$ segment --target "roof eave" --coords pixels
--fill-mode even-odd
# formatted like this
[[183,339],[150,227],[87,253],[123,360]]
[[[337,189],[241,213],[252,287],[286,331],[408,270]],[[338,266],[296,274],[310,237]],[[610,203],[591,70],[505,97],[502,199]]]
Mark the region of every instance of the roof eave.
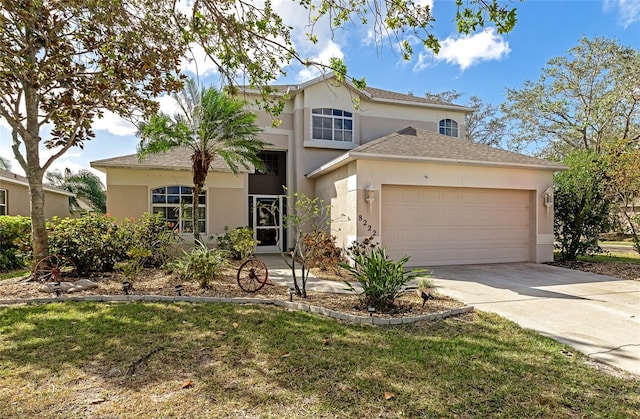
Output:
[[352,157],[350,152],[347,152],[330,161],[305,175],[306,178],[311,179],[329,171],[331,171],[343,166],[356,159]]
[[[44,190],[62,195],[71,196],[76,196],[74,193],[44,184],[43,185]],[[0,181],[8,183],[22,186],[29,187],[29,183],[18,179],[14,179],[1,176]]]
[[390,103],[411,106],[417,106],[434,109],[445,110],[449,110],[461,112],[470,113],[474,112],[476,108],[467,107],[456,105],[449,105],[443,104],[431,103],[412,101],[408,101],[395,99],[383,98],[372,97],[370,101],[375,102]]
[[346,164],[359,159],[366,160],[379,160],[403,162],[418,162],[438,164],[461,164],[473,166],[490,167],[497,167],[519,169],[526,169],[556,171],[561,171],[568,170],[568,167],[563,165],[542,165],[518,163],[477,161],[473,160],[449,159],[425,157],[405,156],[384,155],[356,152],[348,152],[329,162],[321,166],[305,175],[308,179],[314,178],[343,166]]
[[[98,169],[104,172],[102,169],[118,168],[122,169],[143,170],[153,169],[154,170],[161,170],[184,171],[191,171],[191,167],[177,167],[173,166],[151,165],[141,165],[119,164],[95,164],[96,162],[91,162],[90,164],[92,168]],[[224,173],[234,173],[230,168],[216,168],[214,169],[210,169],[209,172]],[[252,173],[254,170],[246,169],[240,169],[237,173]]]
[[476,166],[497,167],[543,170],[561,171],[568,170],[567,166],[557,164],[544,165],[520,163],[499,162],[471,160],[438,158],[428,157],[406,156],[383,155],[358,152],[351,152],[350,154],[353,159],[383,160],[392,161],[402,161],[426,162],[438,164],[460,164]]

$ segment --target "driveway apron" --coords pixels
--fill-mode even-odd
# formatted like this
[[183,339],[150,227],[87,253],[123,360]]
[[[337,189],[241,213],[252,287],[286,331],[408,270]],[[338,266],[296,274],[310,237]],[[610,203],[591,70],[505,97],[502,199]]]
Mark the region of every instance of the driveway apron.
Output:
[[532,329],[569,345],[595,359],[640,376],[640,282],[620,279],[541,264],[525,263],[508,264],[441,266],[428,268],[433,274],[439,292],[473,306],[479,310],[496,313],[517,323],[522,327]]

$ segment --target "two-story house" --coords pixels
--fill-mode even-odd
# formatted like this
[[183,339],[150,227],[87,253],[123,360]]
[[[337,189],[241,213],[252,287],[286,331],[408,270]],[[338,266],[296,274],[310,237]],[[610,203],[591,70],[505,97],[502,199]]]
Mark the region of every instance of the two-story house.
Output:
[[[251,226],[260,242],[258,252],[278,251],[279,239],[289,240],[281,219],[286,210],[284,185],[288,194],[296,193],[320,197],[332,207],[331,230],[340,246],[347,246],[353,240],[373,236],[396,257],[411,255],[410,266],[424,265],[528,261],[541,262],[552,260],[553,238],[552,182],[554,172],[565,167],[547,161],[463,140],[465,115],[474,109],[369,87],[361,90],[347,83],[338,83],[332,75],[297,85],[277,86],[285,103],[280,125],[272,127],[272,117],[257,109],[259,125],[263,128],[262,138],[272,145],[262,156],[266,166],[265,172],[232,174],[222,160],[215,161],[200,199],[200,230],[212,234],[223,233],[224,227]],[[189,153],[183,149],[138,161],[135,154],[92,162],[92,166],[107,173],[107,210],[115,217],[136,217],[145,212],[161,213],[186,232],[192,229],[188,212],[179,208],[191,202],[191,179]],[[275,213],[263,210],[266,205],[277,207]],[[248,102],[258,93],[246,91]]]

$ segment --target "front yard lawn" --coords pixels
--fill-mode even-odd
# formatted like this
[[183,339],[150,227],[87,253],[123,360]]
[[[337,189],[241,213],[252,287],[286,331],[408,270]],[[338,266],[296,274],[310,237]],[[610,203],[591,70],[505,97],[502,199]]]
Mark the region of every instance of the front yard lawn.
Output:
[[38,306],[16,306],[0,309],[0,417],[395,417],[640,417],[640,380],[617,377],[588,365],[587,358],[564,346],[494,315],[478,313],[447,320],[390,328],[347,324],[319,316],[267,306],[212,304],[121,304],[61,303]]

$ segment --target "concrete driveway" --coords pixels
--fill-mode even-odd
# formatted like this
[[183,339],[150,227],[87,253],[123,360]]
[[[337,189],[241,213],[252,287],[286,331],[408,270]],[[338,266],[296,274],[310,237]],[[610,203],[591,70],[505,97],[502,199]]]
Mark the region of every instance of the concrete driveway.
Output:
[[482,310],[496,313],[519,324],[523,327],[535,330],[569,345],[593,358],[640,376],[640,282],[632,281],[539,264],[519,263],[503,264],[430,267],[439,292]]

